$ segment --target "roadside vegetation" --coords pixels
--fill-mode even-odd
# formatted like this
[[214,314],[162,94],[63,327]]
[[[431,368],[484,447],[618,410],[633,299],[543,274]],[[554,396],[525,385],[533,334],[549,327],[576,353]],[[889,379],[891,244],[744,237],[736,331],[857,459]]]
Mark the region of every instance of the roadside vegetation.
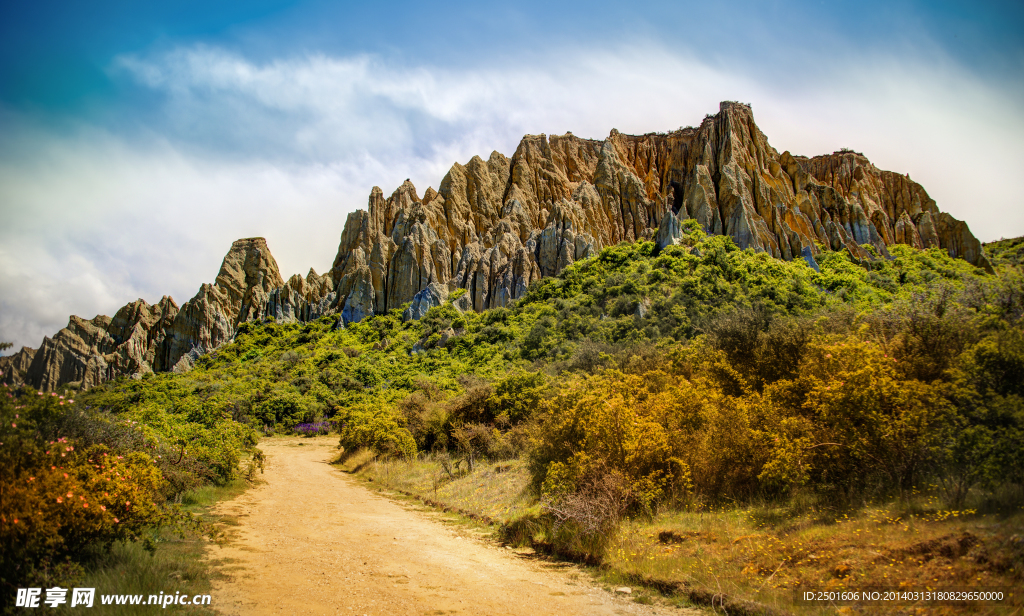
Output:
[[[889,248],[893,258],[856,262],[846,253],[823,253],[816,271],[801,260],[787,262],[736,248],[727,237],[708,237],[690,222],[683,243],[658,252],[650,241],[614,246],[532,286],[518,303],[479,314],[461,312],[450,302],[432,309],[419,321],[402,322],[400,309],[341,327],[334,316],[307,323],[245,323],[232,343],[200,359],[192,372],[120,380],[75,396],[75,407],[117,433],[89,440],[98,429],[69,426],[34,437],[39,450],[58,437],[76,441],[87,486],[96,456],[118,450],[129,473],[153,504],[151,517],[139,517],[138,529],[171,523],[171,505],[202,485],[219,485],[257,471],[257,435],[338,433],[342,462],[368,479],[493,523],[501,539],[602,566],[609,583],[637,585],[699,603],[710,592],[798,612],[793,589],[857,588],[863,584],[1020,587],[1024,577],[1024,279],[1012,239],[995,246],[992,275],[934,249]],[[9,413],[25,400],[57,409],[57,398],[11,391]],[[98,542],[137,538],[108,532]]]
[[[189,595],[209,593],[210,567],[202,561],[206,540],[216,535],[215,521],[204,512],[214,500],[243,490],[247,479],[254,480],[260,459],[254,430],[201,407],[185,409],[170,402],[161,391],[148,391],[149,397],[133,397],[123,390],[99,391],[81,396],[70,390],[46,394],[28,388],[0,390],[0,469],[0,611],[13,613],[17,588],[68,588],[67,602],[57,611],[70,609],[70,588],[96,588],[95,606],[101,594],[155,594],[179,591]],[[105,613],[130,613],[138,607],[104,607]],[[171,610],[199,614],[212,613],[208,609],[175,607]],[[239,463],[252,455],[257,460],[251,470]]]

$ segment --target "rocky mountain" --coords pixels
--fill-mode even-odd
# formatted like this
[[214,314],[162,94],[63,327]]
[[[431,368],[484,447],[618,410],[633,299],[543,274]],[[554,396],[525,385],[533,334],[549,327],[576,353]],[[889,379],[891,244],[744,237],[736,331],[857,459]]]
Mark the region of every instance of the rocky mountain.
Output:
[[203,285],[197,295],[179,309],[168,296],[153,306],[140,299],[122,308],[113,319],[101,315],[90,321],[76,317],[37,351],[27,349],[0,360],[3,379],[47,390],[71,381],[87,388],[117,375],[188,369],[196,357],[232,339],[239,322],[269,317],[303,321],[337,313],[342,324],[409,304],[405,318],[417,318],[457,288],[467,289],[459,304],[478,311],[505,305],[523,295],[530,283],[619,242],[653,238],[662,249],[681,236],[681,221],[694,218],[708,233],[729,235],[738,245],[785,259],[805,258],[812,267],[821,247],[848,251],[857,259],[887,258],[889,244],[939,248],[991,272],[991,265],[966,224],[940,211],[921,185],[900,174],[879,169],[859,153],[845,150],[812,158],[777,152],[758,128],[749,105],[723,101],[718,114],[706,116],[699,127],[631,137],[614,130],[601,142],[571,135],[526,135],[511,158],[498,153],[453,166],[436,190],[428,188],[422,197],[408,180],[388,197],[374,186],[366,209],[349,214],[330,273],[282,279],[262,237],[234,242],[213,285]]
[[46,392],[66,383],[76,383],[87,389],[119,375],[140,375],[147,372],[189,369],[196,357],[231,340],[239,323],[264,316],[271,294],[285,285],[263,237],[236,240],[224,260],[214,284],[203,284],[196,296],[179,308],[172,298],[165,296],[157,303],[152,305],[140,299],[121,308],[113,318],[101,315],[89,321],[73,315],[68,325],[51,338],[45,338],[38,351],[24,347],[18,354],[0,359],[1,379],[10,384],[26,383]]

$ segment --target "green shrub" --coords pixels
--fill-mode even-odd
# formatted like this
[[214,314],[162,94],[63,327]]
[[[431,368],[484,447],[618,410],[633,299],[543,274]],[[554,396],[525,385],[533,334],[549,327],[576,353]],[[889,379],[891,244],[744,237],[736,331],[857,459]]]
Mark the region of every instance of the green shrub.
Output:
[[348,410],[344,421],[339,444],[347,451],[353,451],[360,447],[369,447],[379,456],[387,458],[395,457],[408,458],[415,456],[417,450],[415,439],[410,431],[399,424],[399,420],[389,408],[366,404]]

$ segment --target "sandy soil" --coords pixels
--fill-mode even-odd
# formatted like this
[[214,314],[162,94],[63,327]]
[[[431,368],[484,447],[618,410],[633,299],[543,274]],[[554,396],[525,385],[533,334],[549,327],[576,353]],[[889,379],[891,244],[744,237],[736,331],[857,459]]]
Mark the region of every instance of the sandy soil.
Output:
[[469,529],[443,524],[431,513],[393,502],[365,488],[328,463],[336,454],[334,437],[315,439],[272,439],[260,444],[268,459],[264,482],[235,499],[218,504],[214,511],[235,521],[224,545],[211,545],[207,556],[226,577],[214,583],[212,607],[225,614],[439,615],[443,614],[530,615],[682,614],[690,610],[641,605],[593,586],[586,575],[568,567],[499,547],[480,538]]

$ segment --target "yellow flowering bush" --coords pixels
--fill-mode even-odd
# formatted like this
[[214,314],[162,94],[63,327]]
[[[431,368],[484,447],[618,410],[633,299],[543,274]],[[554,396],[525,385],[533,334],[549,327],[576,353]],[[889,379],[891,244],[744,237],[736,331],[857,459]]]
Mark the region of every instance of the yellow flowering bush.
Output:
[[164,479],[150,455],[138,451],[119,454],[104,445],[93,445],[84,450],[66,437],[46,439],[55,419],[73,405],[72,401],[27,390],[18,393],[3,388],[0,398],[0,466],[4,471],[0,478],[0,578],[11,585],[33,567],[80,555],[83,549],[90,545],[107,546],[116,541],[142,540],[144,529],[182,520],[181,515],[165,507],[162,492]]
[[74,552],[94,542],[107,543],[122,540],[138,540],[144,528],[159,522],[164,517],[159,505],[160,473],[146,454],[135,452],[125,456],[112,455],[105,446],[94,446],[83,452],[76,451],[72,442],[62,439],[46,444],[51,448],[44,452],[36,451],[30,456],[35,463],[23,464],[16,475],[2,480],[3,510],[0,516],[4,538],[31,553]]
[[757,393],[722,362],[722,355],[698,344],[663,361],[664,370],[647,370],[633,375],[609,369],[595,376],[568,378],[554,398],[545,401],[531,456],[535,484],[546,498],[556,499],[579,490],[597,472],[622,475],[638,509],[648,511],[653,504],[693,494],[711,500],[780,495],[802,485],[821,492],[854,494],[871,488],[895,493],[911,490],[950,456],[949,447],[962,420],[958,418],[946,382],[924,382],[912,377],[880,344],[851,337],[847,339],[816,339],[810,342],[792,379],[778,380]]
[[915,487],[927,465],[938,460],[956,424],[953,407],[945,395],[947,387],[940,382],[924,382],[908,376],[897,361],[877,343],[852,339],[812,343],[795,379],[779,382],[768,388],[768,395],[781,414],[773,445],[772,459],[760,476],[762,481],[788,483],[812,482],[818,486],[857,490],[872,482],[879,482],[901,491]]
[[534,475],[545,495],[554,497],[574,491],[597,467],[622,474],[638,505],[647,508],[669,490],[684,492],[690,488],[690,468],[681,455],[684,446],[681,422],[699,413],[694,407],[702,403],[697,397],[681,392],[670,375],[659,371],[649,372],[643,375],[628,375],[615,371],[608,371],[600,375],[573,380],[565,384],[554,398],[542,404],[543,424],[532,452]]

